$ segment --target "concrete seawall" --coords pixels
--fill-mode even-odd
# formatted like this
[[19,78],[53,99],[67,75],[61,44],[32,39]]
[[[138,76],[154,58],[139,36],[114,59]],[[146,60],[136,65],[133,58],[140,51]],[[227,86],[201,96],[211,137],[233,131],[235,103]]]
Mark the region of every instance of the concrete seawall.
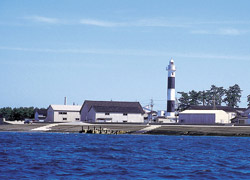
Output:
[[83,129],[88,129],[101,128],[108,129],[114,131],[123,131],[129,134],[144,134],[165,135],[185,135],[208,136],[245,136],[250,137],[250,126],[212,126],[190,125],[156,125],[158,126],[152,125],[150,126],[142,124],[143,125],[135,124],[136,125],[130,124],[77,124],[79,125],[73,124],[49,124],[40,123],[36,124],[23,124],[13,125],[15,124],[9,125],[0,125],[0,131],[21,132],[50,132],[73,133],[78,133]]

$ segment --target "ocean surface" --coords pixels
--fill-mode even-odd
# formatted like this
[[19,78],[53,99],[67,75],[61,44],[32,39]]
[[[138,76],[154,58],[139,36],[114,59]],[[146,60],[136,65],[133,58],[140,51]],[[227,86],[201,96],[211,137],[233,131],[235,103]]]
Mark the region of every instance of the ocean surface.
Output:
[[240,137],[226,137],[170,136],[132,135],[98,135],[51,133],[28,133],[0,132],[0,179],[199,179],[250,179],[250,138]]

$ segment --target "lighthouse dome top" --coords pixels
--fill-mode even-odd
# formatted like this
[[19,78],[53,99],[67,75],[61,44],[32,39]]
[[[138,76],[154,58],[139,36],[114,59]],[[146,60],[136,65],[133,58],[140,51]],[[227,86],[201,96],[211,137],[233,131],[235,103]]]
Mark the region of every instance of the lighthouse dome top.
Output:
[[173,58],[171,58],[171,61],[170,59],[169,64],[167,68],[165,69],[170,72],[175,72],[176,70],[176,69]]
[[170,64],[174,64],[174,62],[173,58],[171,58],[170,63]]

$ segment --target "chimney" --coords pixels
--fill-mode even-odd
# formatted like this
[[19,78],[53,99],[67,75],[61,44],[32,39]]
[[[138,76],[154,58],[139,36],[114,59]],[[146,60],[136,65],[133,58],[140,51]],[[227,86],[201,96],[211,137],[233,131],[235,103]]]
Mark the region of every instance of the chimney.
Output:
[[67,97],[65,97],[64,100],[64,105],[67,105]]

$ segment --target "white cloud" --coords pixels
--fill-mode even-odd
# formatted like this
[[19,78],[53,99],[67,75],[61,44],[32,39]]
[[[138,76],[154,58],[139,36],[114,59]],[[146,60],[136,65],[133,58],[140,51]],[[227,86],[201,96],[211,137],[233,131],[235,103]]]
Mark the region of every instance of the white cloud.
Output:
[[35,16],[30,16],[23,18],[30,20],[34,22],[46,23],[51,24],[63,24],[67,25],[78,24],[93,26],[106,27],[180,27],[178,28],[190,26],[188,25],[183,23],[175,22],[175,21],[164,18],[160,18],[140,19],[135,20],[119,21],[106,21],[98,19],[91,19],[85,18],[78,20],[68,20],[55,18],[33,15]]
[[[250,25],[250,21],[197,21],[189,19],[163,18],[165,17],[152,18],[136,19],[132,19],[124,21],[107,21],[99,19],[85,18],[79,20],[73,19],[69,20],[42,16],[35,15],[26,17],[24,18],[36,22],[51,24],[76,25],[84,25],[88,26],[107,27],[105,28],[114,27],[153,27],[184,28],[188,28],[190,33],[194,34],[221,35],[241,35],[246,33],[250,31],[241,30],[236,28],[219,28],[219,26],[226,25],[231,25],[232,27],[239,24],[244,25]],[[203,27],[204,29],[197,29]],[[197,30],[190,30],[196,28]]]
[[80,22],[81,24],[88,25],[104,27],[187,27],[184,25],[168,22],[167,20],[159,19],[142,19],[131,21],[118,22],[112,21],[105,21],[93,19],[82,19]]
[[90,19],[82,19],[81,21],[80,19],[80,24],[89,25],[95,26],[106,27],[112,27],[121,26],[122,24],[114,22],[105,21]]
[[241,30],[233,28],[221,28],[223,29],[209,30],[194,30],[190,32],[193,34],[200,34],[215,35],[228,35],[235,36],[244,34],[248,32],[249,31],[243,30]]
[[25,19],[27,19],[37,22],[47,23],[52,24],[56,24],[60,22],[60,20],[56,18],[53,18],[41,16],[28,16],[30,17],[25,17]]

